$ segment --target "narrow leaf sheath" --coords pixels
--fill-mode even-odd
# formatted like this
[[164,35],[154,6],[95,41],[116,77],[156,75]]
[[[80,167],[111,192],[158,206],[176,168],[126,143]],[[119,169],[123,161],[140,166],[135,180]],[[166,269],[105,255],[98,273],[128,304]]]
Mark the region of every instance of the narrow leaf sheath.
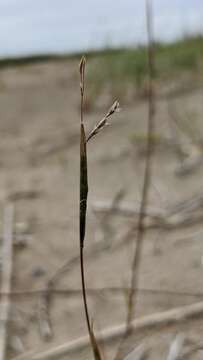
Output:
[[88,193],[88,183],[87,164],[87,160],[86,143],[86,139],[84,127],[83,123],[81,124],[80,141],[80,244],[81,248],[83,248],[85,235],[86,223],[87,199]]

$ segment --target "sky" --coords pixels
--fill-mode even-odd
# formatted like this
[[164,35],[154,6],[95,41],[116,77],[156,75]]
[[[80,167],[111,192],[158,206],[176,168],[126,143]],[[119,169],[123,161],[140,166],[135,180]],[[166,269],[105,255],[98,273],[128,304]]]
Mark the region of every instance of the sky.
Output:
[[[82,51],[89,49],[96,49],[109,46],[115,46],[132,45],[146,41],[145,0],[0,0],[0,57],[15,56],[43,53],[62,53]],[[156,39],[166,41],[170,41],[182,36],[194,33],[203,33],[203,0],[153,0],[154,14],[154,26]]]

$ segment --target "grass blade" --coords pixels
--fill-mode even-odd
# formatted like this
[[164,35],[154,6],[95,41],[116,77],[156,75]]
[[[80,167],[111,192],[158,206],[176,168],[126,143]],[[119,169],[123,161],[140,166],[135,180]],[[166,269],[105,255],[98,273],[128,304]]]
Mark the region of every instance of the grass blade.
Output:
[[86,139],[84,127],[83,123],[81,123],[80,145],[80,245],[83,249],[84,243],[85,234],[86,226],[86,216],[87,206],[88,186],[88,182],[87,161],[86,140]]

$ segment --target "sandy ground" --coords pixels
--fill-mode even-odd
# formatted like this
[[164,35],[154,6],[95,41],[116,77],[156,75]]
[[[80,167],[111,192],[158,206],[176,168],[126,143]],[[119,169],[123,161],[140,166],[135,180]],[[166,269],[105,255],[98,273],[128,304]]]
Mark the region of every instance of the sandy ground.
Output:
[[[0,191],[1,213],[6,199],[10,198],[15,204],[17,231],[25,234],[28,241],[25,247],[16,246],[14,252],[14,270],[12,290],[33,290],[45,287],[47,280],[67,261],[78,254],[79,120],[78,65],[74,60],[60,63],[38,64],[1,70],[0,75],[0,132],[1,136],[0,149]],[[147,105],[145,101],[136,102],[134,106],[121,103],[122,111],[112,119],[112,124],[88,145],[89,173],[89,198],[88,221],[85,252],[88,253],[92,246],[99,245],[102,237],[101,228],[92,211],[92,205],[97,201],[111,201],[121,188],[126,191],[122,203],[139,204],[141,194],[144,157],[139,156],[130,140],[132,135],[145,132],[147,117]],[[141,316],[200,301],[202,297],[191,294],[203,291],[202,285],[203,265],[203,248],[201,223],[170,231],[154,230],[146,232],[141,263],[139,287],[149,289],[166,290],[192,293],[188,295],[161,292],[153,293],[139,292],[136,317]],[[36,294],[13,297],[9,343],[16,334],[22,339],[25,350],[41,351],[75,339],[87,333],[80,291],[69,294],[53,294],[50,310],[54,336],[48,343],[41,337],[37,313],[40,296]],[[132,259],[133,241],[117,246],[117,238],[129,228],[129,220],[121,217],[112,217],[110,221],[111,232],[103,239],[106,243],[105,249],[99,250],[91,257],[87,257],[87,286],[91,288],[128,287],[130,277],[130,264]],[[179,164],[179,160],[173,149],[163,147],[156,150],[153,166],[153,180],[151,186],[150,205],[164,209],[169,205],[201,193],[203,170],[201,163],[189,176],[179,177],[174,173]],[[170,343],[177,333],[182,332],[196,343],[202,339],[203,321],[199,319],[169,327],[151,329],[133,335],[126,347],[126,353],[143,341],[150,349],[150,359],[162,359],[166,357]],[[126,313],[126,292],[99,291],[88,296],[89,309],[97,330],[124,322]],[[202,91],[198,89],[169,101],[183,116],[190,115],[192,124],[201,138],[202,131],[203,102]],[[162,136],[170,136],[171,132],[168,100],[157,101],[156,132]],[[76,261],[54,286],[61,289],[81,289],[80,279],[79,263]],[[96,101],[99,105],[86,115],[86,128],[91,129],[94,123],[99,120],[111,104],[109,97]],[[72,353],[56,359],[77,359],[86,360],[93,359],[89,348],[83,351]],[[106,346],[107,358],[112,359],[117,343],[113,342]],[[8,359],[14,359],[18,355],[12,348],[8,353]],[[201,359],[203,355],[199,352],[193,355],[192,359]],[[22,318],[18,325],[16,316]]]

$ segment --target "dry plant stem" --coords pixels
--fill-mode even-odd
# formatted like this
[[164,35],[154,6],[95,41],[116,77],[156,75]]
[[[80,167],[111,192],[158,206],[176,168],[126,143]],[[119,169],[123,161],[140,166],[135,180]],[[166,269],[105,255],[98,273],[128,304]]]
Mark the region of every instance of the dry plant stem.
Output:
[[0,360],[6,360],[6,352],[8,324],[10,313],[10,298],[9,294],[11,290],[12,269],[13,255],[13,245],[12,241],[13,227],[13,220],[14,210],[12,204],[8,204],[5,208],[4,213],[4,231],[3,235],[2,266],[1,292],[6,294],[2,297],[0,305],[1,309],[0,333]]
[[[84,180],[82,174],[83,170],[87,172],[87,168],[86,157],[82,158],[82,155],[81,158],[81,171],[80,180],[81,178],[80,191],[80,262],[81,272],[82,288],[84,304],[87,326],[90,334],[91,330],[89,316],[87,303],[86,294],[85,278],[84,271],[84,258],[83,254],[84,244],[85,232],[86,212],[87,192],[88,192],[87,187],[87,183],[85,179],[85,186],[84,184]],[[81,150],[82,148],[81,155],[83,150],[83,146],[87,147],[86,146],[85,139],[84,127],[82,123],[81,128]],[[85,152],[86,154],[86,150],[85,148]]]
[[81,108],[80,131],[80,203],[79,210],[80,214],[79,218],[80,238],[80,266],[81,272],[82,290],[84,306],[85,313],[90,342],[95,360],[102,360],[98,344],[94,335],[93,329],[90,323],[87,301],[86,289],[84,267],[84,244],[86,228],[86,216],[87,208],[88,186],[88,175],[87,164],[86,137],[83,119],[84,107],[84,98],[85,76],[85,69],[86,61],[83,56],[80,63],[80,79],[81,101]]
[[126,331],[120,345],[115,360],[121,360],[121,355],[122,347],[125,340],[131,332],[131,324],[134,314],[136,304],[134,294],[135,296],[135,290],[134,290],[137,286],[139,274],[140,265],[142,248],[144,235],[144,223],[145,217],[148,198],[149,190],[151,178],[151,160],[153,149],[153,143],[154,121],[155,110],[154,97],[153,81],[154,73],[154,51],[152,37],[152,23],[151,2],[148,0],[146,0],[146,9],[148,41],[148,65],[149,77],[148,100],[148,112],[147,135],[147,146],[146,161],[144,175],[144,180],[141,201],[140,212],[138,218],[137,232],[136,247],[132,264],[131,288],[128,300],[127,311],[126,327]]
[[86,215],[87,203],[88,189],[87,166],[86,140],[84,126],[83,118],[84,108],[84,90],[85,82],[84,78],[85,74],[85,67],[86,61],[83,56],[80,63],[80,79],[81,101],[81,106],[80,117],[81,115],[80,124],[80,210],[80,217],[79,221],[80,229],[80,265],[81,273],[82,289],[84,305],[86,319],[89,335],[91,340],[91,329],[89,316],[87,303],[85,282],[84,267],[84,258],[83,254],[85,234],[86,222]]
[[148,60],[149,78],[148,101],[148,113],[147,136],[147,148],[146,161],[144,175],[144,179],[141,202],[140,211],[138,221],[136,247],[133,260],[132,267],[131,290],[129,296],[128,306],[127,323],[127,333],[131,332],[130,331],[130,327],[134,312],[135,308],[134,290],[137,286],[139,273],[140,264],[142,247],[144,235],[144,221],[146,212],[149,190],[151,178],[151,160],[153,149],[153,144],[152,137],[154,130],[154,116],[155,112],[154,99],[153,80],[154,72],[154,55],[152,39],[152,23],[151,4],[149,0],[146,0],[147,25],[148,37]]
[[[165,289],[158,290],[160,289],[140,288],[135,288],[134,291],[139,293],[155,295],[156,296],[162,294],[162,295],[173,296],[190,297],[203,298],[203,292],[181,292],[170,290]],[[99,294],[110,295],[114,294],[115,295],[121,295],[123,298],[123,292],[127,293],[131,290],[127,287],[104,287],[102,288],[86,288],[86,293],[92,296],[98,296]],[[0,296],[9,296],[11,299],[15,297],[19,298],[20,297],[31,297],[40,295],[45,296],[47,295],[47,287],[34,290],[18,290],[12,291],[8,293],[0,293]],[[78,295],[80,298],[82,290],[81,289],[61,288],[55,288],[57,289],[52,288],[50,291],[50,295],[61,296],[77,297]]]
[[[148,329],[154,330],[162,327],[180,323],[183,323],[184,321],[193,320],[202,316],[203,312],[203,302],[199,302],[193,304],[175,308],[165,311],[156,313],[135,319],[131,323],[131,328],[134,332]],[[85,336],[74,340],[57,346],[38,353],[31,351],[23,355],[14,358],[11,360],[47,360],[58,359],[62,356],[83,350],[89,346],[89,337]],[[126,330],[126,324],[125,323],[109,328],[103,329],[101,333],[97,335],[97,340],[107,342],[109,342],[116,339],[124,334]]]

